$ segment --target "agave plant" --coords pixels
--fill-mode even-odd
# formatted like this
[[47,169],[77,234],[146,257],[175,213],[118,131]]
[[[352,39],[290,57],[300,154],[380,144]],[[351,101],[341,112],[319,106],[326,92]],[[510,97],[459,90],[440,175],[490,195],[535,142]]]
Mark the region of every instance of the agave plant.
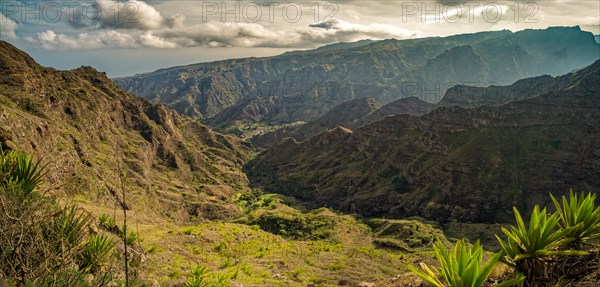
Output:
[[[467,247],[464,241],[460,240],[456,242],[453,252],[448,251],[438,239],[434,246],[434,250],[435,256],[440,265],[440,270],[434,267],[430,267],[425,264],[421,264],[422,271],[412,266],[406,267],[420,277],[431,286],[440,287],[477,287],[482,286],[489,276],[502,253],[494,253],[483,265],[483,249],[478,240],[472,247]],[[510,286],[517,284],[523,280],[522,276],[500,283],[498,287]]]
[[45,166],[41,165],[41,161],[34,162],[33,156],[24,152],[13,150],[9,152],[6,152],[0,149],[0,178],[4,184],[9,182],[18,186],[20,191],[27,195],[31,194],[43,182],[43,178],[45,174]]
[[[144,240],[142,239],[138,232],[134,231],[129,231],[126,237],[126,241],[127,245],[132,245],[136,243],[136,242],[140,243]],[[118,234],[120,237],[124,236],[125,230],[124,226],[123,226],[119,228],[118,229]]]
[[77,206],[74,205],[69,208],[65,208],[60,215],[56,219],[55,224],[55,232],[57,232],[61,239],[70,246],[72,246],[83,240],[86,233],[91,222],[91,215],[87,212],[77,212]]
[[207,267],[198,265],[192,271],[192,277],[187,280],[184,284],[183,286],[186,287],[204,287],[208,286],[208,282],[205,280],[207,275],[208,270]]
[[77,255],[76,260],[80,270],[85,273],[93,273],[97,271],[104,259],[112,250],[115,244],[112,240],[105,235],[95,235],[90,237],[81,252]]
[[600,207],[595,206],[596,195],[591,193],[585,195],[582,192],[579,196],[571,190],[570,191],[569,201],[564,195],[562,198],[562,206],[554,196],[550,195],[555,206],[560,220],[559,223],[562,229],[571,230],[564,235],[569,238],[573,238],[576,245],[587,242],[587,241],[600,237]]
[[513,207],[516,220],[517,226],[511,226],[510,231],[502,226],[501,230],[507,237],[506,241],[496,236],[503,250],[509,258],[506,262],[527,276],[526,282],[531,282],[537,278],[545,276],[544,258],[549,256],[572,255],[584,255],[588,253],[580,250],[561,250],[556,249],[574,240],[573,238],[565,238],[565,235],[572,231],[574,228],[562,229],[557,229],[559,219],[556,213],[549,217],[545,208],[541,210],[537,204],[533,209],[528,227],[526,227],[521,215],[517,209]]

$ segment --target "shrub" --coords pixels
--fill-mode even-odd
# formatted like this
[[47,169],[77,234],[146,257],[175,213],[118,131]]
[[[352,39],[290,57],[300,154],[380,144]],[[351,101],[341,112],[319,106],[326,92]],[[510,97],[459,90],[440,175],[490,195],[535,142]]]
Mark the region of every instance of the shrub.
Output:
[[98,217],[98,221],[99,227],[107,231],[114,232],[118,230],[116,223],[115,218],[110,216],[106,214],[102,214]]
[[[126,237],[126,241],[127,245],[133,245],[137,242],[142,242],[143,240],[137,231],[129,231]],[[119,237],[123,237],[124,231],[125,233],[125,229],[126,228],[122,227],[118,229],[117,235],[119,235]]]
[[19,187],[19,190],[25,194],[30,194],[33,192],[42,184],[45,173],[45,166],[42,166],[40,161],[34,162],[33,160],[33,156],[24,152],[13,150],[9,152],[6,152],[0,148],[0,179],[4,185],[11,183]]
[[257,224],[263,230],[278,235],[294,239],[309,240],[326,239],[331,237],[335,224],[334,220],[326,216],[320,214],[310,213],[305,214],[298,212],[284,212],[277,210],[267,210],[253,213],[246,223],[250,225]]
[[151,245],[153,246],[148,247],[146,251],[150,254],[153,254],[157,252],[158,251],[158,247],[155,245]]
[[70,207],[65,209],[59,214],[54,222],[51,222],[51,226],[49,228],[48,240],[55,240],[59,246],[56,246],[59,248],[65,244],[69,247],[73,247],[77,244],[83,241],[83,239],[87,233],[91,220],[91,215],[86,212],[77,212],[77,206],[73,205]]
[[211,284],[215,287],[225,287],[229,286],[227,283],[227,276],[224,274],[219,274],[215,279],[215,280],[214,284]]

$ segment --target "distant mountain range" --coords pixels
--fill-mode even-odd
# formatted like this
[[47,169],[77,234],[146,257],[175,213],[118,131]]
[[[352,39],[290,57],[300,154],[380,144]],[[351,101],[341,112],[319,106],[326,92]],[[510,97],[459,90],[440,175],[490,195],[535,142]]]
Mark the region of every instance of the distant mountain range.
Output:
[[327,130],[340,126],[352,129],[380,120],[387,116],[399,115],[403,114],[417,116],[425,114],[439,107],[455,105],[464,108],[474,108],[482,106],[496,106],[506,104],[513,101],[522,100],[536,97],[550,92],[562,90],[578,84],[577,82],[581,76],[577,73],[571,73],[566,75],[555,77],[547,75],[515,81],[512,85],[500,86],[493,85],[485,87],[478,87],[458,85],[448,89],[441,101],[436,104],[427,103],[415,97],[403,98],[382,106],[381,104],[370,98],[360,98],[343,103],[331,109],[324,115],[305,124],[289,126],[274,130],[257,134],[250,139],[255,146],[262,148],[269,147],[286,137],[291,137],[298,141],[302,141]]
[[428,102],[437,103],[449,88],[457,84],[463,84],[484,87],[490,84],[508,85],[522,78],[544,75],[557,76],[588,65],[598,59],[600,47],[591,33],[582,31],[579,27],[554,27],[543,30],[526,30],[513,33],[507,30],[442,37],[402,40],[367,41],[329,45],[312,51],[295,51],[273,57],[236,59],[163,69],[150,73],[115,79],[116,84],[132,93],[166,105],[184,114],[197,118],[204,118],[207,123],[216,126],[227,126],[239,121],[262,122],[277,124],[314,120],[339,104],[357,98],[371,98],[382,104],[413,96]]
[[[553,78],[549,76],[524,79],[510,86],[481,88],[462,86],[453,90],[443,102],[463,103],[460,91],[475,90],[474,102],[489,105],[467,109],[455,105],[440,107],[422,116],[399,115],[387,117],[352,130],[342,127],[333,128],[300,142],[290,138],[284,139],[262,153],[247,165],[247,173],[254,185],[263,187],[270,191],[291,195],[315,204],[369,217],[395,217],[420,216],[442,222],[453,220],[468,222],[509,222],[512,218],[512,205],[524,210],[538,204],[549,204],[547,193],[564,194],[571,188],[577,191],[594,191],[600,188],[600,67],[600,60],[592,65],[563,76]],[[494,95],[500,91],[509,91],[515,101],[501,105],[506,99],[496,100],[486,95]],[[533,89],[523,89],[524,85]]]
[[0,41],[0,143],[3,149],[20,149],[31,153],[48,165],[45,188],[55,193],[67,195],[70,199],[77,198],[93,208],[101,206],[110,208],[123,201],[120,180],[121,173],[125,173],[126,206],[136,212],[143,211],[148,218],[161,218],[173,221],[187,220],[192,216],[219,219],[233,217],[240,209],[229,201],[234,193],[248,188],[248,180],[240,170],[252,147],[234,137],[217,133],[191,119],[159,104],[153,104],[144,99],[132,96],[117,87],[105,74],[86,66],[66,72],[40,66],[31,57],[4,41]]

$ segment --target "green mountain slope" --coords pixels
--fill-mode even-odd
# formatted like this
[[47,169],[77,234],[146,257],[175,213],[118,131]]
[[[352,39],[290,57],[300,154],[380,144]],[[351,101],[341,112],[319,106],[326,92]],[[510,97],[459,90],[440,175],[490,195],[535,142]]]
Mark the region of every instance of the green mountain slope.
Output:
[[600,186],[600,179],[597,175],[600,161],[600,60],[592,65],[573,74],[572,84],[559,91],[497,107],[482,107],[475,109],[464,109],[456,106],[439,108],[421,117],[407,116],[393,116],[353,130],[337,128],[320,134],[300,143],[290,139],[283,140],[264,152],[247,166],[248,172],[255,185],[263,186],[270,191],[294,196],[324,206],[368,216],[402,217],[416,215],[443,222],[454,220],[466,222],[506,222],[511,220],[512,205],[527,209],[535,203],[544,203],[548,193],[562,194],[572,187],[576,190],[597,190]]
[[[197,264],[210,269],[205,279],[211,284],[221,280],[225,286],[336,286],[366,284],[396,280],[396,275],[408,272],[403,265],[422,260],[430,262],[430,243],[437,237],[449,244],[437,223],[418,219],[393,220],[381,219],[360,221],[352,216],[336,213],[324,208],[310,211],[290,198],[248,190],[248,180],[240,168],[252,151],[248,145],[236,138],[217,133],[167,108],[130,95],[116,87],[105,75],[87,66],[69,71],[60,71],[38,65],[31,57],[7,43],[0,41],[0,143],[3,149],[18,149],[32,153],[49,165],[40,194],[55,194],[59,204],[77,202],[80,211],[90,211],[92,218],[90,233],[106,234],[116,242],[121,241],[114,229],[123,224],[122,204],[128,209],[127,215],[130,262],[129,268],[130,286],[181,286],[192,276],[191,271]],[[107,277],[87,275],[84,281],[119,282],[123,280],[122,246],[117,245],[106,266]],[[0,226],[1,233],[12,238],[18,236],[10,226]],[[120,175],[124,173],[125,205]],[[409,282],[417,280],[413,275],[402,277]],[[19,226],[7,212],[12,226]],[[369,272],[364,272],[364,266],[369,266]]]
[[230,203],[232,195],[238,190],[247,189],[247,179],[240,169],[250,150],[246,144],[232,137],[221,135],[170,109],[127,94],[112,83],[105,75],[87,66],[68,71],[60,71],[40,66],[26,54],[5,42],[0,42],[0,141],[4,149],[19,149],[32,152],[49,165],[45,186],[51,193],[64,194],[93,208],[97,206],[113,207],[122,201],[120,174],[125,172],[126,204],[130,209],[145,214],[146,219],[171,218],[176,221],[188,219],[192,216],[212,218],[227,218],[235,215],[238,209]]
[[284,127],[283,128],[257,135],[251,138],[251,142],[258,147],[268,147],[274,144],[281,139],[287,137],[291,137],[298,141],[302,141],[310,137],[332,128],[339,126],[345,126],[347,127],[356,122],[361,118],[381,108],[381,104],[374,100],[369,98],[359,98],[341,104],[331,109],[324,115],[313,121],[303,124]]

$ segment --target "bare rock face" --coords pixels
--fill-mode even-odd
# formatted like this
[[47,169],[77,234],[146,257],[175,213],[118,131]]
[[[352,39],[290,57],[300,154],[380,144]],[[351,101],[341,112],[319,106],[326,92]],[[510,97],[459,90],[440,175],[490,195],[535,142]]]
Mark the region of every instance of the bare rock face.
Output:
[[502,105],[465,109],[457,106],[441,107],[419,117],[405,115],[391,116],[355,129],[351,132],[328,131],[301,142],[286,138],[268,149],[248,164],[247,169],[253,184],[264,187],[269,191],[287,194],[321,205],[370,217],[400,218],[415,215],[442,222],[453,220],[465,222],[508,222],[512,220],[512,205],[526,210],[536,204],[550,204],[548,194],[563,195],[571,188],[577,191],[591,191],[600,189],[600,179],[597,175],[600,163],[600,60],[592,65],[567,75],[572,81],[561,89],[535,97]]
[[455,85],[507,85],[523,78],[545,75],[557,76],[588,65],[598,59],[598,44],[591,33],[582,31],[579,27],[553,27],[543,30],[526,30],[513,33],[508,30],[432,38],[349,43],[328,46],[310,51],[297,51],[272,57],[236,59],[162,69],[154,72],[116,79],[116,83],[129,92],[166,105],[184,114],[198,118],[209,118],[208,123],[214,126],[227,126],[238,121],[265,122],[284,124],[300,121],[307,122],[315,120],[336,106],[353,99],[369,97],[383,104],[412,96],[431,103],[437,103],[449,88]]
[[[232,206],[228,206],[232,194],[247,187],[247,179],[240,169],[250,148],[247,144],[234,138],[217,133],[191,119],[161,105],[151,103],[144,99],[131,96],[117,87],[105,74],[86,66],[69,71],[60,71],[40,66],[26,54],[7,43],[0,41],[0,140],[4,149],[21,149],[32,153],[49,165],[45,187],[57,194],[65,194],[93,204],[111,206],[122,200],[120,174],[125,173],[124,181],[128,207],[154,216],[184,219],[192,215],[201,217],[220,218],[233,216],[238,211]],[[223,191],[222,196],[211,196],[205,191],[210,188]]]

